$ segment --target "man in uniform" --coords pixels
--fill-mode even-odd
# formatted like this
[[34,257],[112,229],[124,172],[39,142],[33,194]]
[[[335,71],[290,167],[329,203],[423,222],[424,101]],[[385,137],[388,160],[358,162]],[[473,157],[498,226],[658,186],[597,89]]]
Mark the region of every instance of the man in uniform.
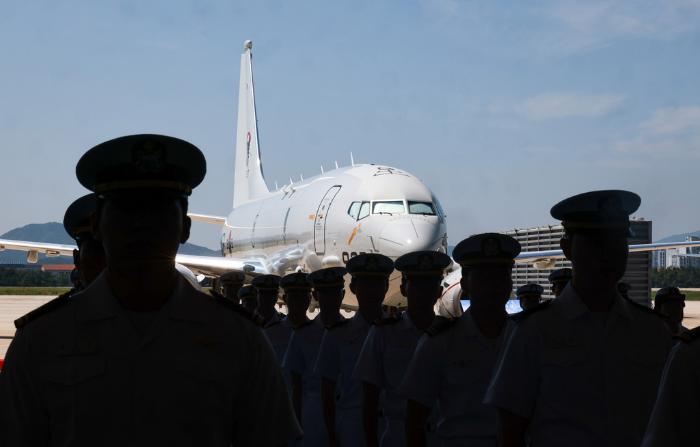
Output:
[[258,299],[258,303],[255,314],[260,317],[262,327],[265,334],[268,338],[277,356],[280,367],[291,336],[292,328],[289,322],[284,315],[277,312],[275,308],[279,297],[279,291],[280,277],[277,275],[268,274],[258,276],[253,279],[252,284],[256,290]]
[[80,159],[76,169],[79,182],[99,195],[97,212],[93,223],[94,235],[103,245],[106,257],[106,270],[85,290],[21,326],[11,344],[0,380],[0,445],[14,447],[59,445],[102,446],[215,446],[234,445],[281,446],[301,435],[275,355],[257,326],[209,296],[197,291],[176,271],[174,259],[179,245],[188,239],[191,220],[186,216],[188,195],[202,181],[206,169],[204,157],[197,147],[176,138],[157,135],[134,135],[110,140],[91,149]]
[[559,297],[572,278],[572,270],[569,268],[560,268],[552,271],[548,277],[548,279],[551,285],[552,294],[556,297]]
[[257,294],[256,290],[253,286],[249,284],[241,287],[238,292],[238,297],[240,301],[241,306],[245,309],[253,315],[258,304],[257,299]]
[[516,291],[516,295],[518,298],[522,310],[528,310],[540,304],[544,290],[544,288],[538,284],[529,283],[519,287]]
[[235,303],[239,303],[240,300],[238,294],[244,283],[245,279],[245,275],[243,272],[235,271],[231,271],[223,274],[218,278],[222,288],[222,294],[225,298],[230,300]]
[[626,268],[630,230],[629,215],[639,208],[640,196],[626,191],[609,190],[589,192],[565,199],[552,208],[551,216],[562,221],[566,233],[560,243],[566,257],[573,263],[573,279],[559,297],[521,315],[487,393],[485,403],[498,407],[502,447],[521,446],[527,434],[534,446],[582,446],[601,445],[621,447],[639,446],[653,405],[663,366],[671,345],[671,337],[661,317],[652,310],[622,298],[616,287]]
[[[442,291],[441,282],[444,270],[451,262],[450,258],[443,253],[432,251],[420,251],[406,254],[396,260],[395,266],[402,273],[401,294],[407,298],[407,311],[400,315],[386,318],[375,324],[370,330],[356,365],[354,376],[363,383],[363,416],[366,439],[368,447],[378,446],[405,446],[406,398],[399,393],[399,388],[420,336],[434,322],[434,306]],[[388,277],[394,269],[394,265],[389,258],[382,256],[375,266],[368,266],[359,256],[351,259],[347,266],[349,271],[355,275],[380,275]],[[384,391],[381,407],[384,418],[384,431],[379,442],[378,426],[379,408],[379,396]]]
[[666,287],[658,290],[655,297],[654,308],[661,314],[667,317],[665,321],[672,335],[677,336],[682,336],[689,331],[682,324],[684,316],[685,299],[685,295],[681,293],[679,289],[675,287]]
[[[288,311],[288,319],[292,324],[293,330],[283,362],[283,368],[291,376],[292,392],[292,398],[297,417],[303,428],[304,436],[296,445],[307,447],[323,447],[328,444],[326,430],[322,422],[323,414],[321,407],[320,386],[320,379],[313,374],[313,370],[324,329],[321,317],[317,315],[313,320],[308,320],[307,313],[311,299],[311,283],[307,273],[299,272],[283,276],[280,284],[284,291],[283,299],[287,305]],[[341,318],[336,309],[336,318]]]
[[697,426],[700,415],[700,328],[696,328],[687,332],[673,349],[667,361],[661,381],[657,399],[641,447],[677,447],[696,446],[700,445],[700,431]]
[[66,231],[75,241],[78,248],[73,251],[74,264],[79,273],[80,281],[83,288],[88,286],[105,268],[105,254],[101,243],[95,239],[92,232],[91,221],[97,210],[97,196],[92,192],[76,200],[69,206],[64,215],[63,224]]
[[88,194],[74,201],[67,209],[64,215],[63,223],[65,231],[74,239],[78,248],[72,251],[75,268],[70,272],[70,280],[73,286],[70,290],[14,321],[15,327],[19,329],[34,318],[62,304],[62,302],[68,299],[76,293],[85,288],[105,269],[105,255],[101,243],[94,238],[91,226],[91,220],[97,209],[97,198],[95,194]]
[[[315,370],[322,380],[321,394],[330,445],[353,446],[361,446],[365,444],[362,423],[362,400],[360,383],[352,378],[353,369],[372,321],[381,318],[381,304],[388,287],[388,281],[383,278],[366,281],[353,277],[350,286],[358,301],[358,310],[352,318],[325,331],[321,344]],[[345,273],[345,268],[335,268],[334,270],[322,269],[320,275],[316,272],[312,273],[312,281],[315,288],[334,288],[339,291],[344,285],[344,280],[340,273]]]
[[406,430],[408,447],[426,446],[425,428],[430,409],[438,404],[441,413],[436,432],[443,446],[496,446],[497,412],[481,403],[502,345],[509,335],[512,324],[508,319],[505,307],[512,290],[511,273],[515,258],[520,252],[520,244],[509,236],[493,233],[487,233],[472,236],[460,242],[453,251],[453,259],[462,266],[461,288],[463,296],[470,298],[470,307],[459,317],[452,320],[441,319],[423,335],[417,346],[400,389],[408,399]]

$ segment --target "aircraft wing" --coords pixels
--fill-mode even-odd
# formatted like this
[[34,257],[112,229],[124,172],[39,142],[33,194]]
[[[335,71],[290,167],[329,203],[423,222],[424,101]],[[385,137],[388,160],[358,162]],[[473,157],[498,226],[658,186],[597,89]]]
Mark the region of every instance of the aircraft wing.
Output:
[[72,256],[73,251],[77,248],[75,245],[38,242],[22,241],[0,239],[0,251],[7,249],[27,252],[27,259],[29,263],[33,263],[37,262],[39,253],[43,253],[50,257],[59,256]]
[[[177,254],[175,262],[188,268],[196,274],[202,274],[208,276],[218,276],[229,271],[238,271],[245,272],[253,276],[268,273],[267,267],[258,259],[247,259],[227,257],[203,256]],[[73,250],[78,248],[74,245],[49,243],[0,239],[0,250],[14,250],[27,252],[27,262],[36,263],[38,259],[38,254],[42,253],[48,256],[72,256]]]

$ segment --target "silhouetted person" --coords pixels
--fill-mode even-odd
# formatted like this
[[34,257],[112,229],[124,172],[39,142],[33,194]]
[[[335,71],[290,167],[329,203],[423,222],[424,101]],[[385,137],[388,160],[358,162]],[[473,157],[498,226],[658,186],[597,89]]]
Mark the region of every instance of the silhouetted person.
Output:
[[572,262],[573,278],[559,297],[521,314],[484,401],[499,409],[501,446],[521,446],[527,431],[533,446],[639,446],[653,405],[664,361],[671,345],[671,337],[661,317],[651,309],[621,298],[616,285],[626,271],[630,230],[629,215],[639,208],[640,196],[626,191],[593,191],[565,199],[552,208],[551,216],[564,222],[565,235],[560,244],[566,257]]
[[[368,447],[380,445],[385,446],[405,446],[406,399],[398,390],[419,338],[434,320],[433,308],[442,291],[440,283],[444,268],[452,262],[446,254],[432,251],[421,251],[405,254],[396,260],[395,267],[402,272],[401,294],[407,298],[407,311],[400,315],[390,316],[376,323],[370,330],[355,368],[355,377],[363,382],[363,415],[366,438]],[[394,265],[389,258],[383,258],[383,268],[382,273],[387,279],[393,270]],[[364,274],[376,275],[378,273],[366,272],[362,265],[353,267],[349,261],[348,268],[351,272],[355,267],[357,276]],[[378,433],[379,409],[383,417],[384,433]]]
[[619,282],[617,285],[617,289],[620,295],[621,296],[626,299],[630,299],[629,296],[629,291],[631,290],[631,286],[629,283],[625,282]]
[[249,284],[241,287],[238,292],[238,297],[240,300],[240,305],[253,315],[258,305],[257,295],[257,291],[253,286]]
[[0,446],[96,445],[183,446],[282,445],[300,435],[282,375],[267,341],[257,326],[204,293],[194,290],[176,269],[174,259],[179,245],[188,239],[191,220],[186,216],[188,195],[202,180],[206,170],[204,157],[197,147],[176,138],[156,135],[137,135],[114,139],[92,148],[80,159],[76,171],[79,182],[99,195],[97,213],[93,222],[93,234],[103,244],[107,268],[87,289],[35,318],[18,331],[10,347],[0,381]]
[[83,196],[76,200],[69,206],[64,215],[63,224],[66,231],[75,241],[78,248],[73,253],[74,263],[80,274],[80,279],[83,287],[87,287],[105,268],[105,254],[101,242],[97,241],[93,234],[91,221],[94,217],[97,210],[97,197],[94,193]]
[[658,290],[655,297],[654,308],[655,310],[666,317],[666,323],[672,335],[681,336],[687,333],[688,329],[683,326],[684,310],[686,296],[680,292],[679,288],[673,287],[667,287]]
[[551,285],[552,294],[556,297],[559,297],[565,288],[569,283],[572,277],[572,270],[569,268],[561,268],[553,271],[549,274],[548,279]]
[[698,420],[700,420],[700,328],[696,328],[689,331],[680,337],[681,341],[673,349],[668,357],[659,388],[658,396],[641,447],[677,447],[696,446],[700,445],[700,430],[698,430]]
[[517,289],[516,294],[518,298],[522,310],[528,310],[533,308],[540,304],[542,300],[542,295],[544,291],[544,288],[538,284],[530,283],[522,286]]
[[89,285],[105,268],[105,256],[101,242],[97,241],[93,234],[91,223],[97,210],[97,198],[94,193],[83,196],[71,203],[64,214],[63,225],[66,232],[70,237],[74,239],[78,248],[72,251],[75,268],[71,271],[70,278],[73,288],[38,308],[19,318],[14,322],[16,329],[21,328],[28,322],[54,308]]
[[463,296],[470,298],[470,307],[459,317],[451,320],[439,319],[420,340],[402,383],[401,390],[408,399],[406,432],[408,446],[426,446],[425,425],[430,409],[438,404],[440,417],[437,427],[437,434],[443,446],[484,445],[496,445],[497,415],[494,409],[481,403],[502,345],[508,337],[512,324],[507,318],[505,307],[512,290],[511,273],[515,258],[520,252],[520,244],[509,236],[493,233],[486,233],[469,237],[458,244],[453,251],[453,259],[462,266],[461,288]]
[[240,300],[238,296],[239,291],[243,286],[245,280],[245,276],[244,272],[233,271],[222,274],[218,279],[222,289],[222,295],[233,302],[238,303]]
[[[293,330],[283,362],[283,368],[291,375],[292,397],[297,417],[303,428],[304,434],[303,439],[294,445],[308,447],[323,447],[328,445],[327,434],[323,422],[323,416],[320,393],[320,378],[313,374],[313,367],[315,363],[324,329],[321,317],[317,315],[313,320],[308,320],[307,313],[311,300],[311,284],[307,273],[299,272],[283,276],[280,284],[284,291],[283,299],[288,307],[288,319],[292,325]],[[340,317],[336,310],[336,318]]]
[[255,311],[256,315],[260,317],[263,330],[270,342],[277,356],[280,366],[283,360],[292,330],[291,326],[283,314],[277,312],[276,307],[279,297],[279,290],[280,276],[269,274],[255,277],[251,283],[256,290],[258,299],[258,304]]
[[325,329],[313,373],[321,378],[321,395],[325,425],[330,446],[345,445],[364,445],[360,418],[356,414],[360,404],[359,386],[351,378],[352,368],[369,326],[357,311],[352,319],[339,319],[339,311],[344,295],[344,276],[347,271],[344,267],[329,267],[312,272],[309,277],[314,287],[314,294],[321,308],[321,315]]

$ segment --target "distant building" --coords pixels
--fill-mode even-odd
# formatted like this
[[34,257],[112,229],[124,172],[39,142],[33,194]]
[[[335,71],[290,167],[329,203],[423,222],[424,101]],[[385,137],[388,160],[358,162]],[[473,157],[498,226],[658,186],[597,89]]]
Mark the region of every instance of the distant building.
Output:
[[[653,268],[657,269],[662,268],[700,268],[700,247],[686,247],[684,248],[678,248],[656,251],[653,255]],[[685,240],[688,241],[700,241],[700,237],[691,236],[687,236]]]
[[[629,295],[631,299],[642,304],[649,305],[650,301],[651,275],[651,254],[647,253],[630,253],[628,260],[628,264],[626,273],[622,280],[630,284],[631,288]],[[564,233],[562,225],[549,225],[534,228],[509,230],[502,233],[512,236],[521,243],[522,251],[532,251],[555,250],[560,249],[559,242]],[[513,286],[514,290],[523,285],[529,283],[539,284],[545,288],[544,298],[554,298],[551,292],[548,276],[552,270],[565,267],[571,267],[570,261],[558,259],[550,269],[538,269],[531,263],[524,264],[516,263],[513,272]],[[630,244],[643,244],[651,242],[652,228],[652,221],[640,219],[633,219],[630,224],[635,235],[629,240]]]

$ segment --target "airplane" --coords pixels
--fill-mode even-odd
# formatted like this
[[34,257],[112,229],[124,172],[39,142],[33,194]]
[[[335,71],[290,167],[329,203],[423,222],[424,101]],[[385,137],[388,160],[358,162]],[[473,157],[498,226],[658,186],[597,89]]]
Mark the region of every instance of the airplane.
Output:
[[[333,169],[311,178],[270,190],[264,177],[259,141],[252,69],[252,41],[246,40],[241,58],[232,211],[226,216],[188,213],[192,220],[221,226],[220,248],[222,257],[186,255],[177,255],[175,262],[197,275],[216,276],[231,270],[246,272],[249,276],[272,273],[281,275],[293,271],[312,271],[329,266],[342,266],[352,257],[362,253],[380,253],[395,259],[406,253],[419,250],[434,250],[447,253],[447,217],[437,197],[420,179],[403,169],[377,164],[357,164]],[[0,239],[0,250],[6,249],[26,251],[28,262],[37,262],[39,252],[50,256],[71,255],[76,246]],[[441,310],[451,315],[461,293],[459,287],[460,269],[454,262],[445,278]],[[533,263],[540,268],[553,268],[555,259],[565,258],[560,249],[536,252],[522,252],[515,261],[519,263]],[[396,271],[390,279],[390,289],[384,304],[400,307],[406,306],[405,298],[398,292],[399,275]],[[700,242],[631,245],[631,251],[647,251],[700,245]],[[343,307],[351,310],[356,308],[356,298],[347,289]]]

